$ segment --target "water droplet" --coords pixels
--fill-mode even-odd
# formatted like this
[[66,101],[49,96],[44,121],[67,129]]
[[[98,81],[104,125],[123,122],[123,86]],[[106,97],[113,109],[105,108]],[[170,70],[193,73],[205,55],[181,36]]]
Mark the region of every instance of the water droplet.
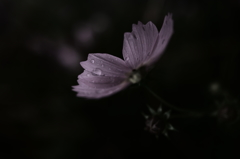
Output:
[[129,57],[126,57],[125,61],[128,61],[129,59]]
[[96,61],[92,60],[91,59],[91,63],[94,63]]
[[103,75],[102,70],[101,70],[97,68],[96,68],[91,72],[97,75]]

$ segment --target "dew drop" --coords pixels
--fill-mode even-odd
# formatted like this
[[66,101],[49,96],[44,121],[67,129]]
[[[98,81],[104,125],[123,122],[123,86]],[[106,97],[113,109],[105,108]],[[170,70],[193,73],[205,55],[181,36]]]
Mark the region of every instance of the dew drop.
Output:
[[129,59],[129,57],[125,57],[127,58],[124,60],[128,61]]
[[94,63],[96,61],[92,60],[91,59],[91,63]]
[[103,75],[102,70],[101,70],[97,68],[96,68],[91,72],[94,74],[99,75]]

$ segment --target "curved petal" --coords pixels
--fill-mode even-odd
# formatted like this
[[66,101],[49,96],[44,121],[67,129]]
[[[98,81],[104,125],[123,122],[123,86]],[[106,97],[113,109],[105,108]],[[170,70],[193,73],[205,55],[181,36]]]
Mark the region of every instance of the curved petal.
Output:
[[129,84],[128,82],[124,82],[120,84],[114,87],[113,87],[102,89],[93,88],[88,86],[83,83],[79,83],[79,85],[75,86],[73,86],[73,90],[77,92],[77,96],[79,97],[83,97],[91,99],[97,99],[109,96],[114,94],[127,87]]
[[75,86],[73,86],[73,90],[77,92],[77,96],[81,97],[92,98],[99,98],[108,96],[113,94],[123,89],[131,83],[127,80],[127,79],[131,71],[131,70],[122,59],[119,58],[108,54],[94,53],[96,54],[89,54],[88,57],[87,61],[81,62],[81,66],[85,69],[83,73],[81,73],[78,77],[78,81],[79,85]]
[[82,62],[80,63],[81,65],[84,69],[97,75],[103,76],[118,77],[122,77],[122,78],[126,77],[131,70],[128,66],[127,68],[126,62],[119,58],[108,54],[99,53],[95,53],[93,54],[89,54],[88,57],[87,61]]
[[153,48],[155,43],[158,36],[158,31],[155,25],[151,22],[149,22],[145,25],[144,25],[140,22],[139,21],[137,25],[133,24],[131,33],[128,33],[128,32],[124,34],[123,49],[123,55],[124,59],[129,66],[133,69],[136,69],[141,66],[143,62],[147,59]]
[[169,15],[165,16],[163,24],[158,36],[158,37],[152,52],[153,53],[149,54],[149,58],[144,63],[144,65],[151,65],[155,63],[160,57],[163,53],[173,33],[173,25],[172,14],[167,14]]
[[95,74],[91,72],[84,70],[84,72],[78,76],[78,82],[79,84],[83,83],[88,86],[92,88],[103,89],[113,87],[118,85],[122,83],[127,78],[117,77],[103,76]]

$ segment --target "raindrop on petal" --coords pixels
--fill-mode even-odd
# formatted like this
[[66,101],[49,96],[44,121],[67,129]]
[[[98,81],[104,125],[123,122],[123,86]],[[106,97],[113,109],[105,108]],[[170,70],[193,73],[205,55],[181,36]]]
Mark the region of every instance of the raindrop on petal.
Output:
[[92,60],[91,59],[91,63],[94,63],[96,61]]
[[96,68],[91,72],[94,74],[99,75],[103,75],[102,71],[100,69]]

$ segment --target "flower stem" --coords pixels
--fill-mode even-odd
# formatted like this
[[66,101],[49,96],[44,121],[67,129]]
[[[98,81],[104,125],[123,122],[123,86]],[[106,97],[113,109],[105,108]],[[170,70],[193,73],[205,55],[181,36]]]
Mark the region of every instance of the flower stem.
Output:
[[156,98],[163,104],[171,109],[179,112],[186,113],[191,116],[200,117],[206,115],[205,113],[202,113],[190,110],[183,109],[176,107],[173,105],[167,102],[162,98],[160,97],[147,86],[145,85],[140,85],[142,86],[150,93]]

